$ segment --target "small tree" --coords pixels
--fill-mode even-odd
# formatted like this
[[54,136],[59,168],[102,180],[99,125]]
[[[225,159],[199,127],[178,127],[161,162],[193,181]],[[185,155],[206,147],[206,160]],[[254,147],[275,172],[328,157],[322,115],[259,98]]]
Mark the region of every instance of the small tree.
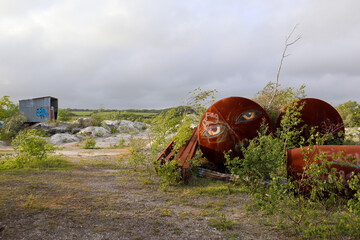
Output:
[[9,96],[4,96],[0,98],[0,121],[5,121],[18,114],[18,106],[13,103],[9,100]]
[[54,159],[52,156],[55,150],[55,148],[45,140],[42,137],[35,129],[30,130],[23,130],[17,135],[13,141],[13,147],[17,154],[13,159],[6,160],[4,164],[8,164],[9,168],[42,168],[55,167],[61,165],[61,161]]
[[23,124],[26,120],[25,117],[19,114],[18,106],[13,103],[9,100],[9,96],[3,96],[0,100],[0,120],[4,122],[1,128],[0,129],[0,139],[3,140],[11,140],[22,128]]
[[96,140],[94,138],[90,137],[86,137],[86,141],[85,139],[83,148],[86,149],[95,149],[96,144]]
[[279,80],[280,74],[282,67],[283,62],[286,57],[290,55],[287,54],[287,51],[288,47],[289,47],[297,42],[297,41],[301,39],[301,36],[299,35],[293,40],[291,40],[291,38],[296,29],[298,25],[299,24],[296,24],[290,34],[286,37],[283,51],[279,66],[277,74],[276,81],[273,93],[267,105],[267,109],[273,109],[272,104],[273,106],[273,102],[276,97],[278,93],[279,85]]

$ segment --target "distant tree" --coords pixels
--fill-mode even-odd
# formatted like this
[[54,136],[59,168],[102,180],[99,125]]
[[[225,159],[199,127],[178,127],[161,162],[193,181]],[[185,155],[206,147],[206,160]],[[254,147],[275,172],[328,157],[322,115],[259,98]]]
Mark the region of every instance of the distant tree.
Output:
[[69,121],[71,119],[71,115],[72,115],[70,111],[67,109],[59,109],[58,114],[58,119],[62,121]]
[[348,101],[344,103],[337,106],[336,109],[342,117],[345,127],[351,127],[360,126],[360,105],[355,101]]

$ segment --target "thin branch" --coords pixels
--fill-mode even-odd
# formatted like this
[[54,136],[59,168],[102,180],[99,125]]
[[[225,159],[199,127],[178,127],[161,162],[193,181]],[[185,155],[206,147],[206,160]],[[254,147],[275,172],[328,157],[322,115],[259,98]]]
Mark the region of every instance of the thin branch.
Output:
[[299,24],[296,24],[290,34],[286,37],[285,44],[280,62],[280,63],[277,74],[275,87],[272,98],[270,100],[267,107],[269,109],[271,106],[278,92],[279,82],[279,78],[283,62],[284,58],[285,58],[290,55],[288,54],[286,54],[287,48],[292,45],[294,44],[301,39],[301,35],[298,35],[293,41],[289,42],[289,41],[293,34]]

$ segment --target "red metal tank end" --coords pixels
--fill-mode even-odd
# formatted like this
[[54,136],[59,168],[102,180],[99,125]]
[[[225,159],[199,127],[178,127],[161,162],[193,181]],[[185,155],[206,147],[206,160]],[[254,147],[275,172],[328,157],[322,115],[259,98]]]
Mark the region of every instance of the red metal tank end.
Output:
[[200,148],[205,156],[210,162],[217,163],[225,163],[224,152],[232,151],[232,157],[243,157],[242,152],[242,148],[247,147],[250,140],[257,136],[263,122],[268,125],[269,132],[272,132],[271,120],[265,110],[257,103],[249,99],[241,97],[230,97],[219,100],[208,108],[201,119],[199,124],[198,139]]
[[[297,128],[300,129],[306,124],[306,127],[303,132],[302,135],[306,140],[310,138],[311,133],[310,132],[311,128],[316,127],[316,132],[318,132],[322,135],[327,134],[332,134],[334,138],[338,138],[340,132],[345,133],[345,130],[342,118],[335,108],[326,102],[319,99],[311,98],[305,98],[298,101],[298,106],[304,106],[300,111],[301,115],[300,117],[302,121],[301,123],[297,125]],[[284,115],[284,111],[290,106],[288,105],[283,108],[281,112],[278,116],[276,120],[276,129],[280,128],[280,123]],[[343,139],[344,137],[344,133],[341,137]]]

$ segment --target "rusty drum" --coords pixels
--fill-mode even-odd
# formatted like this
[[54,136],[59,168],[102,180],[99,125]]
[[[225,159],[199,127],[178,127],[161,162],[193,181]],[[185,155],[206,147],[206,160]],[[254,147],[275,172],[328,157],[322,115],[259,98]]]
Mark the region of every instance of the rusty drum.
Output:
[[241,97],[229,97],[218,101],[209,107],[204,114],[199,124],[198,139],[200,147],[203,153],[210,162],[217,163],[225,163],[224,152],[232,151],[232,157],[242,157],[242,148],[247,147],[249,143],[249,140],[257,136],[262,122],[264,121],[269,127],[269,132],[272,131],[271,121],[265,110],[257,103],[249,99]]
[[[311,128],[315,127],[317,133],[318,131],[321,135],[328,134],[332,134],[334,138],[339,138],[339,135],[340,132],[345,133],[343,121],[340,115],[334,107],[322,100],[313,98],[305,98],[298,101],[298,106],[304,106],[300,111],[301,115],[300,117],[302,121],[297,127],[300,129],[306,124],[306,127],[301,135],[308,140],[311,134],[310,132]],[[290,106],[288,104],[278,116],[276,120],[276,128],[280,128],[280,123],[284,114],[284,110]],[[343,139],[344,133],[340,138]]]
[[[360,146],[350,145],[317,145],[310,147],[291,149],[287,150],[286,157],[286,164],[287,174],[288,178],[295,180],[301,180],[304,169],[306,166],[306,164],[310,164],[316,162],[317,164],[321,164],[320,160],[315,156],[320,153],[320,152],[324,154],[324,158],[331,163],[331,168],[333,168],[340,174],[342,174],[345,180],[348,180],[353,172],[356,174],[360,173]],[[307,161],[303,160],[307,158]]]

